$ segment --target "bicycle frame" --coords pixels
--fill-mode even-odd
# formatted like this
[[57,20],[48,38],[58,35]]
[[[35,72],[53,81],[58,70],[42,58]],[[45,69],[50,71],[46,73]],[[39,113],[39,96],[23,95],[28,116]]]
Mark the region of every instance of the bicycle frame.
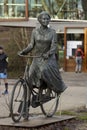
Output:
[[[37,87],[32,86],[30,80],[31,80],[29,76],[29,69],[30,65],[29,60],[28,58],[27,63],[25,69],[23,78],[20,78],[15,84],[13,88],[12,95],[11,94],[10,110],[12,119],[14,122],[18,122],[21,118],[22,116],[24,119],[28,119],[29,115],[29,109],[31,105],[34,108],[38,107],[39,105],[41,109],[43,114],[47,117],[52,117],[56,111],[57,109],[59,97],[57,93],[52,90],[50,92],[48,96],[46,95],[49,89],[47,86],[43,87]],[[32,58],[38,58],[42,56],[25,56],[23,57]],[[48,107],[51,103],[51,106],[47,109],[46,105],[48,104]],[[17,114],[19,115],[15,115],[15,112],[19,113]],[[24,55],[19,55],[22,56]],[[17,107],[14,107],[15,106]]]
[[[26,107],[28,108],[29,107],[28,104],[30,97],[31,99],[31,94],[33,98],[35,94],[39,96],[39,88],[38,87],[34,87],[37,88],[38,88],[38,92],[35,91],[34,88],[33,88],[30,87],[28,81],[29,83],[29,72],[28,74],[30,65],[29,61],[30,62],[28,58],[27,63],[25,69],[23,78],[25,85],[25,86],[27,90],[26,99],[26,104],[27,102]],[[32,58],[38,58],[42,56],[25,56],[23,57]],[[22,56],[22,55],[21,54],[21,56]]]
[[[28,81],[29,79],[29,72],[28,74],[30,65],[29,60],[29,59],[27,61],[27,63],[25,69],[24,75],[23,78],[25,82],[27,91],[26,100],[26,107],[28,112],[29,107],[28,103],[30,100],[30,105],[35,108],[35,107],[40,106],[41,106],[42,111],[46,116],[46,112],[44,110],[43,103],[46,103],[44,101],[40,101],[41,94],[40,93],[41,87],[38,88],[38,87],[35,86],[35,89],[32,87],[32,89],[30,86],[28,82],[30,81]],[[19,55],[27,58],[29,58],[39,58],[43,55],[39,56],[29,56]],[[36,96],[35,98],[38,98],[37,101],[36,105],[37,104],[36,106],[32,106],[33,102],[33,97]],[[58,101],[59,97],[57,93],[56,105],[55,108],[54,112],[55,111],[56,111],[58,105]],[[47,100],[45,101],[47,102],[49,101],[53,98],[51,98]],[[36,88],[38,89],[38,92],[35,90]],[[42,89],[45,89],[43,90],[47,89],[47,87]],[[48,115],[49,117],[49,114]]]

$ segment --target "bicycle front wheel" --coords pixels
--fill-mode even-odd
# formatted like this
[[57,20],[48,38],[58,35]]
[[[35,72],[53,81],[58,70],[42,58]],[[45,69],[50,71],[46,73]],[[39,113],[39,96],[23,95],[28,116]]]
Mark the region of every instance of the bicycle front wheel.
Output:
[[10,111],[12,119],[14,122],[18,122],[21,118],[23,114],[25,102],[26,102],[25,99],[25,94],[26,96],[25,91],[25,81],[23,79],[19,79],[14,86],[13,89],[11,96],[10,107]]
[[57,93],[52,90],[51,90],[48,88],[44,89],[42,88],[40,89],[40,93],[41,105],[40,106],[43,113],[46,117],[52,117],[55,113],[57,109],[59,100],[59,97]]

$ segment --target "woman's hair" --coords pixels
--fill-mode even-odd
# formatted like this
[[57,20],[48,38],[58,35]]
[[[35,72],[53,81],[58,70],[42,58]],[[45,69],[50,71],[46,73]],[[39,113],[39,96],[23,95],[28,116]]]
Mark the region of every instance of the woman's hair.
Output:
[[43,11],[37,16],[39,17],[37,17],[39,22],[41,22],[42,15],[48,15],[50,21],[51,18],[48,12],[44,11]]

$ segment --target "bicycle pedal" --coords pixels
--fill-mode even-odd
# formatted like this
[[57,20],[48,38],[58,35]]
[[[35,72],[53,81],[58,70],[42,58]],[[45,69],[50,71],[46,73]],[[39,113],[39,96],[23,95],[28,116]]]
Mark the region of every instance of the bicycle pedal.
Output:
[[39,101],[37,102],[33,101],[31,104],[32,107],[35,108],[39,106],[40,106],[40,102]]
[[31,105],[34,109],[35,108],[41,105],[40,104],[40,103],[38,99],[38,95],[33,95],[31,103]]

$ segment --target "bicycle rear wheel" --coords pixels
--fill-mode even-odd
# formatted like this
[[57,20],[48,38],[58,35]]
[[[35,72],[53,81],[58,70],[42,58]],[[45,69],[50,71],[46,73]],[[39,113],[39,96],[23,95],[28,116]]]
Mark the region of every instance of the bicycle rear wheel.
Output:
[[23,114],[25,104],[26,100],[25,97],[26,99],[25,94],[26,96],[25,85],[26,85],[24,80],[23,79],[19,79],[14,86],[13,89],[11,96],[10,107],[10,111],[12,119],[14,122],[18,122],[21,118]]
[[[44,115],[48,117],[52,117],[55,113],[57,109],[59,100],[59,97],[57,93],[52,90],[51,90],[48,88],[45,89],[41,88],[40,89],[40,93],[41,105],[40,106],[42,111]],[[48,96],[48,90],[50,92]]]

